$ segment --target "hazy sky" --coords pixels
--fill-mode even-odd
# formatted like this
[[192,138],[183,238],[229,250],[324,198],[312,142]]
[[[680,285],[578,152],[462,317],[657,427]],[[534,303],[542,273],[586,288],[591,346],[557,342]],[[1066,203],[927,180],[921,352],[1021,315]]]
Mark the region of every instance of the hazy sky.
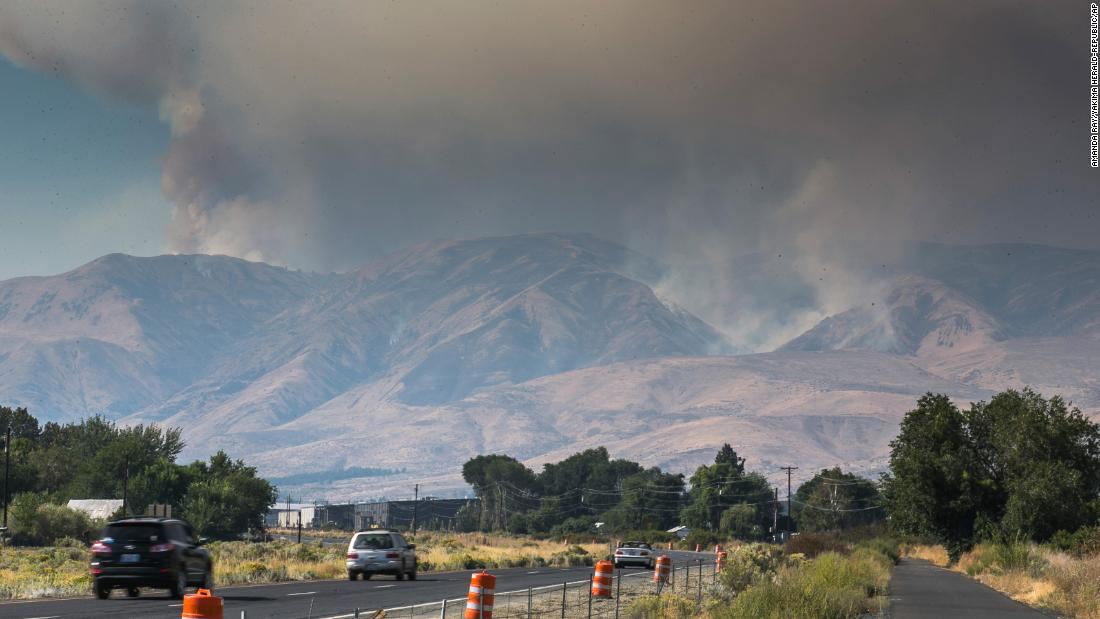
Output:
[[0,230],[0,277],[58,272],[111,250],[145,255],[165,251],[223,253],[310,269],[346,269],[385,252],[428,239],[549,230],[592,232],[664,258],[708,260],[789,246],[823,261],[866,260],[912,238],[959,242],[1019,241],[1100,248],[1097,170],[1088,168],[1088,2],[940,2],[643,2],[286,2],[12,1],[0,2]]

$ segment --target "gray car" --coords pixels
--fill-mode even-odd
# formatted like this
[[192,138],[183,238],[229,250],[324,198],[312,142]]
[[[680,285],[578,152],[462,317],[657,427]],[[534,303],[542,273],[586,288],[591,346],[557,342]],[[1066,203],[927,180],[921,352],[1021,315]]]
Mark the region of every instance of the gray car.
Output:
[[642,567],[653,570],[655,561],[655,552],[648,543],[636,541],[629,541],[621,544],[616,550],[613,559],[614,568],[619,568],[632,565]]
[[358,531],[350,541],[347,552],[346,566],[349,580],[355,580],[360,576],[365,580],[376,574],[393,574],[397,580],[403,580],[407,575],[410,580],[415,580],[417,576],[417,562],[414,544],[409,544],[400,533],[383,530]]

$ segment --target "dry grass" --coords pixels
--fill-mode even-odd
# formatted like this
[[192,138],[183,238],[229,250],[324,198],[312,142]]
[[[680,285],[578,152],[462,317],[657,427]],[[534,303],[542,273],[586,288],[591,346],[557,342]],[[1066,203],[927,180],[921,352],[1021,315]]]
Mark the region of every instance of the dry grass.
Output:
[[948,567],[950,560],[948,553],[942,546],[926,545],[903,544],[900,549],[902,557],[914,558],[928,561],[933,564],[940,567]]
[[50,597],[69,597],[90,594],[92,582],[88,564],[90,556],[89,552],[81,546],[67,545],[48,548],[20,548],[6,547],[0,548],[0,600],[23,599]]
[[421,532],[416,538],[418,558],[421,568],[425,571],[449,571],[462,569],[591,565],[608,554],[608,546],[601,544],[565,545],[559,542],[507,535],[463,534]]

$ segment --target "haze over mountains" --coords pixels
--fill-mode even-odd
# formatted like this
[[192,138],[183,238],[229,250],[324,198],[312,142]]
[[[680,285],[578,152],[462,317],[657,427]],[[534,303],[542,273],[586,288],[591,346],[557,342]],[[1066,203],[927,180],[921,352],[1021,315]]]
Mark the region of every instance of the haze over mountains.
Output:
[[[332,470],[333,483],[307,491],[333,498],[401,493],[407,479],[427,480],[436,495],[461,488],[457,465],[475,453],[508,452],[537,464],[588,446],[606,444],[614,455],[687,472],[729,441],[761,471],[792,462],[807,471],[834,464],[868,473],[880,470],[900,418],[925,391],[946,392],[962,402],[986,397],[995,389],[1032,385],[1046,395],[1063,394],[1092,415],[1100,412],[1100,253],[1016,244],[964,247],[922,244],[867,273],[877,290],[769,352],[729,356],[743,347],[661,293],[669,268],[623,247],[586,235],[541,234],[432,243],[399,252],[345,274],[308,274],[222,256],[183,255],[136,258],[115,253],[58,276],[21,278],[0,282],[0,393],[5,404],[28,406],[39,419],[70,420],[99,413],[126,423],[155,423],[183,427],[190,458],[223,448],[274,476]],[[748,256],[725,269],[736,299],[732,318],[768,310],[764,300],[773,299],[771,323],[813,307],[815,290],[772,257]],[[340,479],[347,467],[405,468],[407,473],[382,478]]]

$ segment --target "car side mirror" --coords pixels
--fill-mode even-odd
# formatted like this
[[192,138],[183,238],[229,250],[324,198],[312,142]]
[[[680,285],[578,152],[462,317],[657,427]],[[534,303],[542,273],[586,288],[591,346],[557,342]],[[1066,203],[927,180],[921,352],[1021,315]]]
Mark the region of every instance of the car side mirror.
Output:
[[209,541],[208,538],[202,537],[198,537],[195,543],[196,546],[202,546],[206,544]]
[[416,548],[416,544],[408,544],[407,547],[409,549],[414,549]]

